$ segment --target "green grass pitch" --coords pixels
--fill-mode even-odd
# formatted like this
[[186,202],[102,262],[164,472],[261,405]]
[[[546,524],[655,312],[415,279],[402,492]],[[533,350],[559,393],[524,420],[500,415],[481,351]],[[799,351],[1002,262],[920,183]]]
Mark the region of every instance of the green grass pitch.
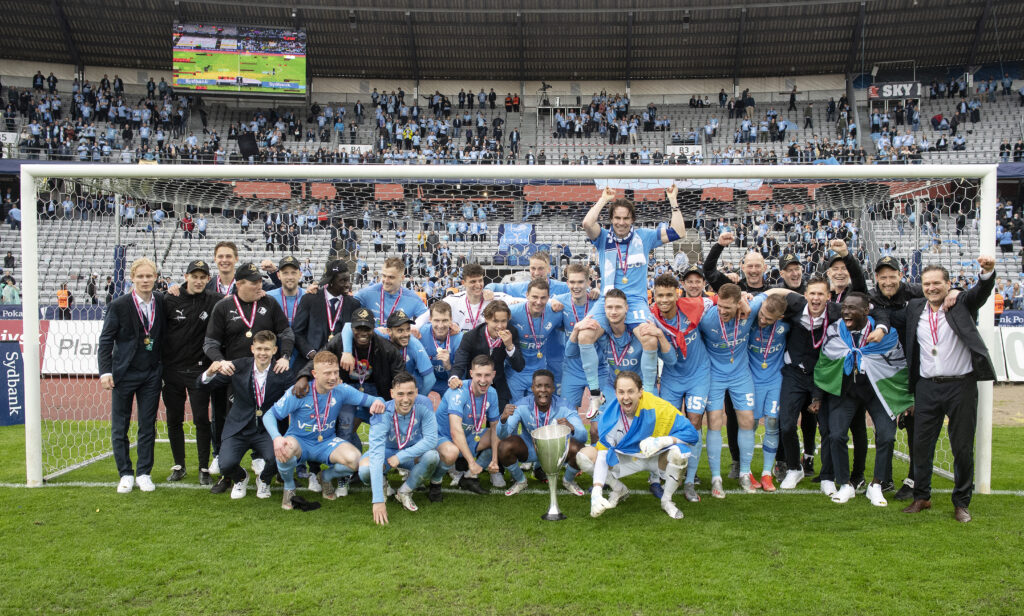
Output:
[[[705,468],[702,503],[690,504],[675,497],[687,517],[676,522],[664,515],[638,476],[629,482],[637,493],[595,521],[588,516],[589,499],[559,493],[567,521],[541,522],[548,498],[532,480],[530,493],[508,498],[495,491],[487,497],[447,491],[444,503],[434,505],[418,494],[419,512],[409,513],[389,501],[390,526],[373,526],[368,492],[362,489],[311,513],[281,511],[279,487],[270,500],[257,500],[252,489],[242,502],[195,489],[195,468],[179,488],[162,483],[171,463],[168,445],[157,444],[154,494],[116,495],[114,461],[107,459],[56,479],[51,487],[24,490],[24,429],[0,427],[0,476],[3,591],[0,595],[0,614],[540,614],[1024,614],[1024,492],[975,496],[972,523],[963,526],[952,519],[948,480],[936,479],[932,510],[916,516],[904,515],[895,501],[886,509],[873,508],[862,496],[841,507],[814,493],[741,495],[733,492],[722,502],[709,498]],[[1015,471],[1024,463],[1024,428],[995,428],[993,488],[1000,491],[1020,490]],[[896,478],[905,476],[906,466],[897,460]]]
[[[240,55],[225,53],[208,53],[196,50],[174,50],[173,71],[181,77],[190,77],[206,79],[231,78],[238,76],[265,81],[294,82],[306,84],[306,60],[304,56],[299,56],[292,60],[286,60],[282,55]],[[281,90],[258,87],[242,86],[211,85],[206,87],[207,91],[275,92],[299,94],[305,94],[304,86],[301,90]],[[189,58],[192,62],[178,62],[177,58]],[[188,88],[193,86],[178,86]]]

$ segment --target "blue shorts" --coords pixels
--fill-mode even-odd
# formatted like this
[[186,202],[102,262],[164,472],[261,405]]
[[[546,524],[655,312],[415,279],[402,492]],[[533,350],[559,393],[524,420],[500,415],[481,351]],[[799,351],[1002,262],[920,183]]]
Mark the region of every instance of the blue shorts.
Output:
[[711,380],[709,371],[702,371],[702,373],[683,379],[662,374],[659,396],[670,403],[675,407],[686,412],[700,415],[704,413],[708,403],[709,392],[711,387]]
[[753,380],[748,372],[729,379],[712,378],[708,398],[707,409],[711,411],[725,410],[725,397],[727,390],[731,398],[735,411],[753,411],[755,406],[755,400]]
[[[628,309],[626,315],[625,321],[627,325],[636,325],[653,320],[653,316],[650,311],[645,294],[643,297],[628,297]],[[604,301],[604,297],[600,297],[592,307],[587,316],[594,319],[607,331],[609,328],[609,324],[605,314]]]
[[315,462],[323,464],[330,464],[329,459],[334,450],[348,441],[339,437],[335,437],[327,438],[323,441],[317,441],[316,438],[301,437],[296,437],[302,449],[300,463]]
[[781,378],[772,382],[764,383],[756,383],[754,392],[755,394],[754,417],[756,421],[764,417],[778,418],[779,410],[779,403],[781,391]]
[[572,408],[577,409],[582,405],[583,394],[589,387],[586,379],[571,373],[565,372],[562,379],[561,396],[564,402]]

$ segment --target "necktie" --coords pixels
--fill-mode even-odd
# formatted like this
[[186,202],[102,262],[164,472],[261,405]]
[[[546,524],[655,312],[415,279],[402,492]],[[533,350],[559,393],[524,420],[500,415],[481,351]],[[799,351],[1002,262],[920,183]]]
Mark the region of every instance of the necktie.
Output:
[[330,301],[332,315],[336,313],[338,305],[338,301],[340,301],[336,298],[332,298]]

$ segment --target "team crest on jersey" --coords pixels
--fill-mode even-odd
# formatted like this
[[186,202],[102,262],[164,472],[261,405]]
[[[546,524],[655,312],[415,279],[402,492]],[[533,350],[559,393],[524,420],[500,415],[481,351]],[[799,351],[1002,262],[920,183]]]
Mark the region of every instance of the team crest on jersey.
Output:
[[258,313],[262,315],[266,315],[267,313],[267,311],[265,307],[261,307],[258,309]]
[[785,329],[783,325],[778,325],[776,329],[776,333],[779,334],[783,334]]
[[199,319],[204,321],[207,320],[208,316],[208,312],[207,311],[203,311],[199,316]]

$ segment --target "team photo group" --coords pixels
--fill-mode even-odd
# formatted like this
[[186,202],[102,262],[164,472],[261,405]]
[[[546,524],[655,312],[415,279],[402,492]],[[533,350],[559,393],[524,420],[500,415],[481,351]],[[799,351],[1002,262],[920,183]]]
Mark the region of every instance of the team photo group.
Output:
[[[582,221],[582,231],[595,248],[596,269],[574,261],[552,278],[551,256],[541,251],[530,256],[529,281],[485,284],[485,268],[472,262],[461,268],[461,287],[429,305],[405,283],[406,265],[392,257],[358,290],[346,261],[328,260],[319,279],[306,285],[299,259],[240,263],[234,243],[218,242],[211,261],[193,260],[166,293],[156,292],[158,270],[144,257],[130,264],[131,290],[108,305],[98,345],[100,386],[111,394],[111,443],[123,493],[152,491],[158,409],[163,401],[173,463],[167,482],[196,481],[236,500],[246,497],[252,477],[257,498],[270,498],[273,482],[283,483],[281,508],[310,510],[345,496],[359,482],[369,488],[373,521],[388,524],[387,499],[416,512],[415,493],[437,504],[452,492],[514,496],[528,488],[527,475],[590,501],[590,516],[599,517],[631,495],[623,479],[639,473],[667,516],[683,519],[682,501],[694,512],[702,498],[726,499],[724,479],[735,479],[739,494],[813,487],[832,503],[906,501],[905,514],[931,509],[931,477],[936,446],[946,424],[953,465],[952,516],[958,522],[970,522],[979,381],[994,380],[994,370],[976,322],[995,285],[993,256],[978,255],[979,279],[971,288],[955,288],[945,267],[924,266],[917,285],[904,280],[903,265],[891,256],[874,261],[871,279],[843,239],[831,239],[823,270],[808,276],[798,256],[785,252],[778,261],[778,281],[767,278],[768,265],[758,251],[745,254],[738,274],[718,270],[718,257],[735,239],[725,231],[700,265],[654,275],[650,253],[687,235],[675,185],[666,190],[672,217],[655,228],[640,228],[634,203],[607,187]],[[552,423],[569,429],[565,468],[543,468],[532,433]],[[892,476],[897,431],[905,429],[910,461],[907,478]],[[195,454],[186,451],[186,400],[195,432]],[[134,404],[139,430],[134,464],[129,434]],[[867,468],[868,428],[874,432],[873,468]],[[322,498],[308,499],[296,491],[300,482]]]

